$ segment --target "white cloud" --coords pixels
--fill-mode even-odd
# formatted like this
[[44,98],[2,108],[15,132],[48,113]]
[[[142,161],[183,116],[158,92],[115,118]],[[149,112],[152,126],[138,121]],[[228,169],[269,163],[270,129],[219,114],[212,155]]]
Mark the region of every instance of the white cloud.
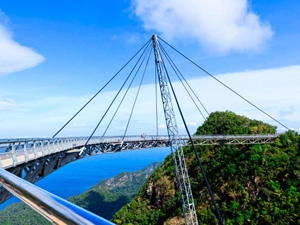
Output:
[[[216,78],[223,82],[237,92],[288,127],[300,132],[300,105],[299,101],[300,91],[299,87],[300,79],[299,73],[300,65],[287,67],[217,75]],[[25,135],[33,137],[46,136],[51,136],[71,118],[88,100],[92,96],[50,97],[31,102],[21,102],[26,106],[19,110],[11,110],[21,106],[12,100],[0,100],[1,121],[0,136],[5,137],[20,137]],[[190,85],[209,112],[229,110],[252,119],[258,119],[278,127],[279,132],[286,131],[281,126],[234,94],[210,77],[201,77],[188,80]],[[149,135],[156,134],[156,112],[155,89],[153,84],[142,86],[140,92],[127,134],[137,134],[145,133]],[[62,132],[59,136],[89,135],[97,124],[115,95],[117,91],[107,91],[99,94]],[[173,85],[186,122],[192,135],[196,130],[202,123],[203,119],[179,82],[174,82]],[[126,97],[106,135],[123,135],[133,103],[138,86],[131,89],[128,98]],[[166,134],[166,126],[161,101],[159,96],[158,115],[159,134]],[[99,127],[95,135],[102,135],[117,106],[113,106]],[[180,134],[185,134],[181,120],[173,100],[173,106]],[[10,111],[3,111],[4,108]]]
[[[297,121],[300,116],[300,105],[299,101],[300,91],[299,87],[300,79],[299,75],[300,65],[294,66],[253,71],[247,71],[238,73],[222,74],[215,77],[221,81],[241,95],[261,109],[285,125],[300,131],[300,123]],[[209,112],[230,110],[238,114],[244,115],[250,118],[261,120],[274,125],[278,127],[278,131],[284,130],[283,127],[223,86],[210,77],[204,78],[196,78],[188,81],[189,82],[206,108]],[[190,112],[195,112],[193,105],[183,100],[181,106],[186,114],[192,117],[191,121],[199,121],[199,119],[193,118],[197,115]],[[177,92],[182,99],[188,99],[188,96],[182,91]],[[180,89],[177,83],[175,88]],[[198,118],[202,117],[198,113]]]
[[187,125],[192,127],[196,127],[197,125],[197,123],[195,122],[189,122]]
[[158,128],[166,128],[166,125],[165,124],[162,124],[158,125]]
[[0,75],[4,75],[24,70],[29,68],[34,67],[46,59],[43,56],[37,53],[31,48],[21,45],[13,40],[11,33],[6,26],[8,19],[6,15],[0,10]]
[[162,1],[158,0],[132,0],[132,6],[136,14],[143,22],[146,29],[158,32],[162,34],[164,38],[169,39],[177,38],[178,39],[188,38],[197,40],[204,46],[208,46],[212,49],[222,51],[222,52],[231,50],[242,51],[253,51],[260,50],[266,41],[271,38],[272,34],[271,28],[269,24],[260,20],[259,16],[252,11],[248,0],[188,0],[184,1],[180,0],[166,0]]
[[0,99],[0,110],[3,111],[10,111],[21,108],[25,107],[21,104],[18,104],[14,101],[16,100],[10,99],[6,99],[8,100],[3,100],[1,101]]

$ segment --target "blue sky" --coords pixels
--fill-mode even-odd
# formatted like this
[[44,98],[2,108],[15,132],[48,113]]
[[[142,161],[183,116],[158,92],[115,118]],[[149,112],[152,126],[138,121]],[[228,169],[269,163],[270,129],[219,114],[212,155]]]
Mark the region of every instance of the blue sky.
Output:
[[[90,0],[86,1],[43,1],[31,0],[25,1],[3,0],[0,4],[0,138],[52,136],[85,102],[95,94],[154,33],[161,37],[222,81],[288,127],[300,131],[299,75],[300,71],[300,5],[297,0],[254,1],[237,0],[191,0],[187,1],[169,0],[162,1],[128,0],[115,2]],[[253,118],[259,119],[277,126],[279,132],[285,131],[282,127],[241,100],[204,74],[188,67],[184,67],[184,76],[190,81],[199,97],[209,111],[228,110]],[[120,87],[116,84],[111,86],[85,111],[62,132],[61,136],[80,135],[89,135],[101,117],[111,97]],[[147,77],[142,89],[140,105],[134,114],[130,134],[155,133],[155,101],[152,94],[154,79],[152,75]],[[183,100],[181,104],[185,111],[186,119],[192,133],[204,121],[187,101]],[[122,109],[112,129],[107,133],[112,135],[123,134],[128,116]],[[165,130],[162,115],[159,121],[161,131]],[[178,89],[178,94],[184,100],[188,97]],[[178,120],[178,126],[182,128],[182,123]],[[127,105],[133,100],[128,100]]]

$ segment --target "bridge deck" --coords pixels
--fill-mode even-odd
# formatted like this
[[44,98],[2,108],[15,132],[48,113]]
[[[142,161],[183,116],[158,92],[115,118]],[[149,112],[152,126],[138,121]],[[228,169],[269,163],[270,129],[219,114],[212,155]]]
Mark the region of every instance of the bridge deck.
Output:
[[[93,137],[86,146],[87,137],[51,138],[10,139],[0,139],[0,168],[5,169],[19,177],[32,183],[34,183],[58,169],[66,164],[81,158],[87,155],[91,155],[104,153],[115,152],[145,148],[151,148],[166,147],[170,146],[169,136],[148,136],[145,137],[137,136],[128,136],[123,139],[119,136],[115,137]],[[277,136],[275,135],[208,135],[204,136],[191,136],[195,145],[208,145],[231,144],[245,144],[270,143],[274,141]],[[4,187],[0,187],[0,204],[4,202],[12,196]],[[178,136],[178,140],[182,141],[182,145],[190,145],[188,136]]]
[[[114,152],[118,152],[124,150],[146,148],[166,147],[170,145],[169,141],[169,137],[165,135],[161,136],[155,136],[149,135],[145,137],[137,136],[130,136],[123,139],[119,136],[105,137],[104,138],[98,137],[93,137],[85,147],[85,144],[89,137],[51,138],[46,139],[42,138],[18,139],[0,139],[0,167],[5,169],[29,162],[45,156],[60,152],[82,154],[84,149],[90,155],[99,153]],[[247,144],[270,143],[278,136],[274,135],[204,135],[198,136],[191,136],[195,145],[208,145],[231,144]],[[189,145],[189,136],[177,136],[185,145]]]

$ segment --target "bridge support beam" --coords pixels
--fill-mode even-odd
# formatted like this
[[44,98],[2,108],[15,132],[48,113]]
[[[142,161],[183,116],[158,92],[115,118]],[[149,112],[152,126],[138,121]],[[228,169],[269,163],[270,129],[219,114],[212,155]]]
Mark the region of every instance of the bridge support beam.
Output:
[[[17,176],[31,183],[34,183],[41,179],[45,177],[56,170],[70,162],[71,162],[77,159],[78,154],[77,152],[71,153],[62,152],[54,154],[53,154],[37,159],[37,160],[18,165],[18,166],[7,169],[8,171]],[[0,187],[0,204],[4,202],[12,196],[4,187]]]
[[175,171],[181,197],[183,211],[185,219],[186,224],[198,224],[197,216],[195,208],[194,202],[187,169],[184,154],[179,136],[176,122],[173,108],[170,94],[168,86],[167,71],[165,70],[165,66],[160,53],[160,49],[156,34],[152,36],[152,41],[154,49],[155,58],[156,66],[161,94],[162,103],[163,105],[166,123],[169,138],[171,145],[171,149],[174,163],[175,167]]

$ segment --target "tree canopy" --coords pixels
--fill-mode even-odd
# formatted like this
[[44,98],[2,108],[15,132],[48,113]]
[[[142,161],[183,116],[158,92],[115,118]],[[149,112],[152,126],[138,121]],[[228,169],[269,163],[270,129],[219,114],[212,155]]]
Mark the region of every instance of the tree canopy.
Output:
[[[236,145],[204,146],[198,146],[197,150],[207,176],[219,209],[225,224],[300,224],[300,216],[299,212],[300,204],[300,155],[299,148],[300,138],[298,133],[290,130],[279,135],[274,144]],[[168,156],[160,168],[155,171],[134,199],[115,214],[112,221],[118,224],[184,224],[180,200],[177,189],[177,184],[174,172],[174,168],[171,156]],[[275,127],[256,120],[251,120],[243,116],[239,116],[229,111],[212,113],[204,124],[198,128],[196,134],[249,134],[253,133],[264,134],[277,132]],[[194,154],[188,146],[184,150],[199,223],[200,224],[218,224],[217,217]]]
[[257,120],[252,120],[244,116],[237,115],[230,111],[221,112],[223,111],[218,111],[210,114],[206,121],[204,122],[202,126],[198,127],[196,134],[200,135],[200,134],[204,135],[215,134],[274,134],[276,131],[276,127],[262,122]]

